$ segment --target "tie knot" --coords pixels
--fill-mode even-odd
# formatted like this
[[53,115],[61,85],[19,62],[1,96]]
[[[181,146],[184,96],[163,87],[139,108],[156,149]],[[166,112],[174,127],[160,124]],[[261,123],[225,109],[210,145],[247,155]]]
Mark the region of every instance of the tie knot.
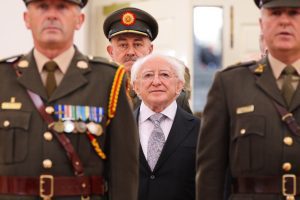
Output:
[[55,63],[57,62],[51,61],[47,61],[49,62],[45,63],[44,68],[47,72],[54,72],[58,67],[59,66]]
[[289,65],[285,67],[283,71],[283,74],[288,75],[297,75],[297,71],[296,70],[293,66]]
[[149,118],[152,122],[153,123],[156,125],[159,125],[162,120],[164,119],[164,117],[166,116],[161,113],[156,113],[149,117]]

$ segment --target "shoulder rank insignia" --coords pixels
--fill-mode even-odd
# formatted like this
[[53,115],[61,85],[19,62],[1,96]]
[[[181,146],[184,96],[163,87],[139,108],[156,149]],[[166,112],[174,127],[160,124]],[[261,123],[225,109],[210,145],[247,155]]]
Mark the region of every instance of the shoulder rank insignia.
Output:
[[258,64],[258,66],[254,69],[254,73],[259,74],[263,73],[265,65],[263,64]]
[[82,60],[81,60],[77,62],[77,67],[81,69],[87,69],[88,67],[88,63],[86,61]]
[[17,66],[21,68],[27,68],[29,66],[29,62],[26,60],[22,60],[18,62]]

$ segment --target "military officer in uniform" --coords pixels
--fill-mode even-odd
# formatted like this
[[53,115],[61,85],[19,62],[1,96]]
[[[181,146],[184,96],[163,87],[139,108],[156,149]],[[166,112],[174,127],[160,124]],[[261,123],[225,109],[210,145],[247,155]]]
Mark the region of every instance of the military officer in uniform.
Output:
[[[127,7],[118,10],[110,14],[105,20],[103,26],[103,30],[105,35],[110,42],[110,43],[107,47],[107,51],[111,57],[113,61],[124,65],[126,72],[130,78],[130,71],[133,64],[137,59],[145,56],[149,54],[153,51],[153,46],[152,41],[157,37],[158,31],[158,24],[154,17],[148,13],[143,10],[136,8],[131,7]],[[192,112],[189,105],[188,96],[184,90],[183,90],[177,100],[178,105],[191,114]],[[130,87],[129,92],[133,105],[134,110],[141,105],[141,101]]]
[[137,199],[138,177],[138,137],[136,126],[126,94],[124,74],[124,69],[108,62],[101,58],[88,57],[82,54],[73,43],[74,32],[79,29],[84,21],[84,15],[81,10],[89,0],[23,0],[27,8],[24,14],[25,25],[32,31],[34,47],[29,53],[0,61],[0,175],[0,200],[25,200],[41,199],[48,200],[52,199],[63,200],[89,199],[94,200],[106,199],[115,200],[133,200]]
[[[204,110],[197,150],[196,200],[224,200],[225,177],[230,177],[228,181],[231,192],[229,199],[240,200],[300,200],[300,186],[300,137],[299,133],[300,119],[300,90],[299,85],[300,63],[300,0],[258,0],[257,5],[261,10],[260,25],[268,50],[267,56],[256,62],[241,63],[218,72],[208,95],[208,100]],[[227,171],[230,176],[225,176]]]

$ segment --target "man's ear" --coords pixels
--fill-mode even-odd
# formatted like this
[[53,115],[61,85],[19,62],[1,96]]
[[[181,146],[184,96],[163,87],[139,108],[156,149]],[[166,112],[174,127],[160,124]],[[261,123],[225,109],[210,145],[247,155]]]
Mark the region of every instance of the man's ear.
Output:
[[139,89],[138,84],[136,79],[134,82],[133,80],[133,86],[132,87],[136,94],[139,94]]
[[27,11],[23,13],[23,19],[27,28],[27,29],[31,29],[30,23],[30,19],[29,14]]
[[112,57],[113,55],[113,49],[112,45],[108,45],[107,47],[107,51],[110,56]]
[[149,48],[149,53],[152,53],[153,49],[153,44],[151,44]]
[[76,30],[79,30],[80,29],[82,25],[85,20],[85,14],[84,13],[80,13],[80,15],[78,17],[76,25]]
[[176,94],[179,95],[183,89],[184,85],[184,83],[180,80],[179,79],[176,85]]

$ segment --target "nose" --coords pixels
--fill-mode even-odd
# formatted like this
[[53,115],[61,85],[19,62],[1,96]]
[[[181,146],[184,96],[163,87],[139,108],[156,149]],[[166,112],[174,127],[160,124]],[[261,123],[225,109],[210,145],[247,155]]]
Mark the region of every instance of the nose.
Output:
[[58,15],[57,10],[55,7],[51,6],[47,11],[47,15],[48,19],[56,19],[57,17],[57,13]]
[[132,56],[136,54],[135,49],[134,47],[130,45],[127,50],[126,54],[130,56]]
[[286,26],[290,23],[290,17],[286,14],[282,14],[279,19],[279,21],[280,25],[285,27]]
[[155,74],[153,78],[152,84],[155,85],[160,85],[161,84],[161,80],[159,76],[159,74]]

